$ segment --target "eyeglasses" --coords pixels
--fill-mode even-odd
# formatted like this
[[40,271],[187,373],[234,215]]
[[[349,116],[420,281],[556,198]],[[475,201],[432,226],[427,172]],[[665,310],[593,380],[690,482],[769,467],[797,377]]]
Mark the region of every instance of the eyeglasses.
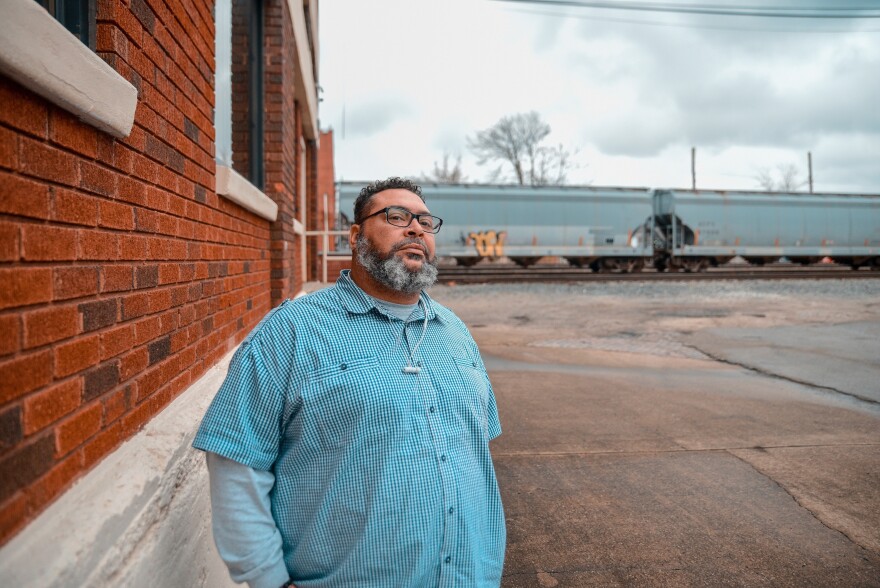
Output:
[[428,214],[416,214],[411,212],[405,208],[396,206],[390,206],[363,217],[362,222],[371,217],[385,213],[386,221],[393,226],[404,227],[409,227],[413,219],[419,224],[422,230],[429,233],[436,234],[439,230],[443,222],[441,218]]

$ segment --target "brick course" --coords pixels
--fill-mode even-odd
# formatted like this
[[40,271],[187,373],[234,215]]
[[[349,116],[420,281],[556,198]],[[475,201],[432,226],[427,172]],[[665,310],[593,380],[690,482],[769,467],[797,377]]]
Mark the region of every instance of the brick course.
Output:
[[0,75],[0,501],[0,545],[8,540],[90,468],[130,437],[240,341],[272,307],[302,287],[301,237],[293,232],[293,218],[303,219],[299,204],[302,191],[314,196],[317,142],[303,138],[301,106],[295,100],[295,49],[288,2],[280,0],[265,1],[265,192],[279,204],[279,219],[273,224],[216,195],[214,152],[214,26],[211,4],[195,0],[132,0],[128,3],[97,1],[97,54],[139,89],[133,132],[123,140],[113,138]]

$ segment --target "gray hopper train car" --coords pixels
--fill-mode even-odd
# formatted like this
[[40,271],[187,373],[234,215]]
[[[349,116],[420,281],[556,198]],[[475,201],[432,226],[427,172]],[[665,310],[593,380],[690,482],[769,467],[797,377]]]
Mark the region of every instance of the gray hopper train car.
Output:
[[739,256],[754,264],[760,265],[784,258],[806,265],[828,257],[839,263],[857,268],[861,266],[880,267],[880,195],[851,195],[722,191],[654,190],[653,230],[658,264],[697,272],[709,265],[719,265]]
[[[880,269],[880,195],[795,194],[734,191],[651,190],[643,188],[596,187],[536,187],[460,184],[425,184],[422,191],[432,212],[445,220],[437,239],[437,255],[455,259],[459,265],[470,266],[484,259],[508,258],[525,267],[545,256],[562,257],[573,265],[600,271],[637,271],[649,264],[662,271],[698,271],[727,262],[737,255],[757,265],[785,258],[807,265],[826,257],[853,267],[870,266]],[[344,182],[338,183],[339,209],[350,215],[356,196],[364,183]]]
[[[636,272],[652,255],[649,242],[632,238],[652,215],[651,193],[646,188],[586,187],[540,187],[463,184],[423,184],[422,190],[431,211],[445,221],[436,238],[438,256],[455,258],[459,265],[470,266],[483,259],[494,260],[505,256],[523,266],[531,265],[544,256],[563,257],[574,265]],[[363,183],[338,183],[339,211],[350,211]]]

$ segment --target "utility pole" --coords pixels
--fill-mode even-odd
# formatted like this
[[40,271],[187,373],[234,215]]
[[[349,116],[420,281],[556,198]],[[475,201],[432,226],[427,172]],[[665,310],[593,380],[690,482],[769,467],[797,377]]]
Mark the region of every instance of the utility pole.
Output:
[[813,180],[812,159],[811,152],[808,152],[808,173],[809,191],[812,195],[813,191]]
[[692,147],[691,152],[691,163],[692,185],[692,190],[696,191],[696,182],[695,159],[695,147]]

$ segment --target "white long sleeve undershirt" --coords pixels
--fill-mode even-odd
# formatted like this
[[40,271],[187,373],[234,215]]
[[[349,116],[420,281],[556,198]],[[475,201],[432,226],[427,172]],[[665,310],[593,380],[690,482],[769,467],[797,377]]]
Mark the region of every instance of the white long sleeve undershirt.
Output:
[[206,457],[210,480],[213,536],[219,553],[228,567],[232,580],[238,583],[247,582],[250,588],[278,588],[290,579],[283,559],[282,540],[271,512],[270,493],[276,480],[273,472],[257,470],[214,453],[207,452]]

